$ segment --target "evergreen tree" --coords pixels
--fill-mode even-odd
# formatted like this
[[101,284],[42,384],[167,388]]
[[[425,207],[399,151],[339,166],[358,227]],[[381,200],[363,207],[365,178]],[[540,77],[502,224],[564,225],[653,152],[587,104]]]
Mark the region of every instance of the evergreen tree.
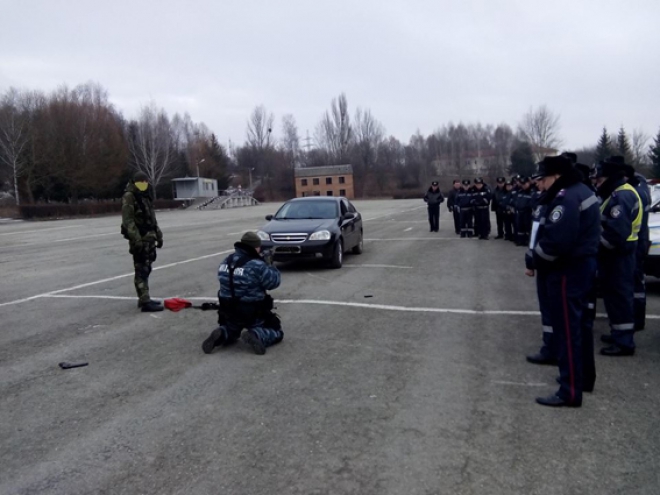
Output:
[[613,155],[613,148],[611,140],[606,128],[604,127],[596,149],[596,154],[595,158],[597,162],[604,160],[609,157]]
[[650,145],[649,156],[651,163],[651,167],[653,174],[656,178],[660,178],[660,129],[657,135],[654,139],[654,143]]
[[531,176],[536,170],[536,165],[533,152],[530,144],[526,142],[521,142],[514,150],[511,155],[511,173],[515,174],[519,174],[522,176]]
[[617,139],[617,148],[618,154],[624,157],[627,164],[632,164],[633,160],[632,151],[628,138],[622,125],[619,131]]

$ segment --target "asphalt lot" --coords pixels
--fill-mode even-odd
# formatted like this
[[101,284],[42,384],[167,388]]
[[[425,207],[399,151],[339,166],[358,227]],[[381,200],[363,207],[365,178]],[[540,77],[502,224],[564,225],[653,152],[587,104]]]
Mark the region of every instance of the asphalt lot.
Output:
[[[660,494],[660,333],[660,287],[657,281],[650,283],[647,330],[637,335],[638,352],[634,358],[597,358],[598,377],[594,393],[585,395],[582,409],[551,409],[536,405],[533,398],[556,391],[556,368],[526,364],[525,354],[537,351],[542,336],[533,281],[522,274],[524,250],[504,241],[457,240],[449,214],[442,208],[440,233],[429,233],[421,200],[355,202],[365,219],[365,253],[347,256],[341,271],[313,265],[281,265],[283,285],[273,293],[285,327],[285,341],[257,357],[240,344],[205,356],[199,347],[215,324],[215,314],[194,309],[145,315],[136,309],[131,260],[116,217],[39,222],[11,222],[0,224],[0,494],[9,494],[445,494]],[[151,278],[152,296],[213,300],[217,291],[216,267],[244,231],[258,227],[277,204],[222,211],[171,211],[157,214],[166,240]],[[89,367],[61,371],[59,361],[89,361]],[[605,319],[596,323],[596,338],[606,331]]]

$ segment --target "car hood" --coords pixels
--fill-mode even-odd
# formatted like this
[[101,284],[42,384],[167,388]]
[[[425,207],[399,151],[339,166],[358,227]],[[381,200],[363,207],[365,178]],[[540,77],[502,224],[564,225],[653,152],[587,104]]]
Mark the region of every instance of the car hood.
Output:
[[338,219],[298,219],[296,220],[272,220],[262,227],[262,231],[269,233],[312,233],[316,231],[325,229],[330,230],[338,226]]

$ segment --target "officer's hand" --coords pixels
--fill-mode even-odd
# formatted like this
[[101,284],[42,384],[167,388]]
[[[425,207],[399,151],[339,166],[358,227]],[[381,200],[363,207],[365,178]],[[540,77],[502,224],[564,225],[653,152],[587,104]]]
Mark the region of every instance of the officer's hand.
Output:
[[531,269],[526,269],[524,274],[530,277],[534,277],[535,275],[535,271]]
[[161,238],[162,239],[158,239],[156,246],[159,250],[160,249],[163,247],[163,239]]
[[261,257],[263,261],[269,265],[273,265],[273,253],[270,249],[266,249],[261,252]]

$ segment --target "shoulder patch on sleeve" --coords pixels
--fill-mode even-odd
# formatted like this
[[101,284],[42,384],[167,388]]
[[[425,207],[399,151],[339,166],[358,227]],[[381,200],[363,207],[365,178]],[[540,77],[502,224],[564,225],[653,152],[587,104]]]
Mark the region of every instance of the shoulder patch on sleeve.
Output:
[[560,205],[554,208],[551,212],[549,216],[550,221],[554,223],[558,222],[563,216],[564,212],[564,207]]
[[620,205],[616,205],[611,209],[610,213],[611,217],[616,219],[617,218],[621,215],[621,207]]
[[566,191],[565,189],[561,189],[557,194],[556,197],[564,197],[566,193]]

